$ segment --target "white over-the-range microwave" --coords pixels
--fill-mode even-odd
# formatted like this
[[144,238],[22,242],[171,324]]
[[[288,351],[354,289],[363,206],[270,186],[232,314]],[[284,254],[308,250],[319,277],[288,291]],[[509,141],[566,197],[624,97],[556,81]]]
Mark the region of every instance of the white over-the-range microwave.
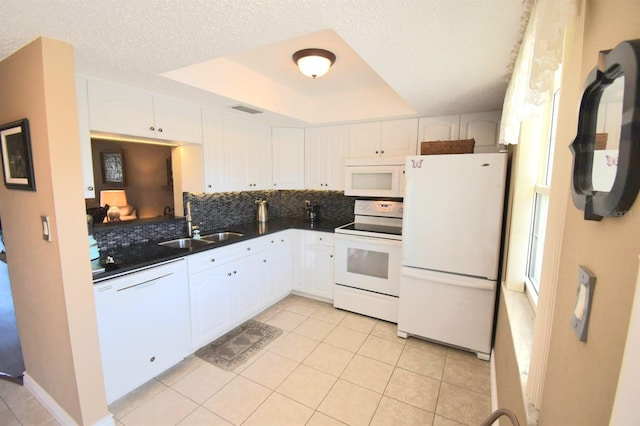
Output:
[[404,193],[404,175],[405,161],[404,157],[396,157],[392,158],[363,158],[347,159],[345,162],[345,195],[350,196],[385,197],[402,198]]

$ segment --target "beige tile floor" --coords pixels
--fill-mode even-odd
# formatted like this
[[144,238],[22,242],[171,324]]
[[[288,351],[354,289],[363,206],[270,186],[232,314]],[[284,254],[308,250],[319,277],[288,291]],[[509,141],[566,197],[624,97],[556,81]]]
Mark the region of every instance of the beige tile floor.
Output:
[[[192,356],[109,406],[117,425],[133,426],[188,425],[384,425],[478,425],[490,414],[490,392],[489,363],[479,360],[472,354],[412,338],[397,338],[395,324],[335,309],[329,304],[297,296],[289,296],[255,318],[283,329],[281,336],[234,371],[224,371],[196,357]],[[23,388],[16,390],[0,383],[0,425],[53,425],[57,424]]]

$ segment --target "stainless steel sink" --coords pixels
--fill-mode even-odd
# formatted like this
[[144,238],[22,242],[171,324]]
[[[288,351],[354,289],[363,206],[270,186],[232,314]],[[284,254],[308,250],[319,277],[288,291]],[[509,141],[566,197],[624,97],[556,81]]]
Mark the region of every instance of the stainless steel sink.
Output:
[[225,232],[220,232],[203,236],[202,235],[201,240],[204,240],[208,242],[215,242],[226,241],[231,239],[241,237],[245,235],[243,233],[227,231]]
[[190,238],[181,238],[173,240],[157,243],[162,246],[167,246],[171,247],[176,248],[186,249],[199,247],[211,244],[214,241],[205,241],[202,239],[198,240]]

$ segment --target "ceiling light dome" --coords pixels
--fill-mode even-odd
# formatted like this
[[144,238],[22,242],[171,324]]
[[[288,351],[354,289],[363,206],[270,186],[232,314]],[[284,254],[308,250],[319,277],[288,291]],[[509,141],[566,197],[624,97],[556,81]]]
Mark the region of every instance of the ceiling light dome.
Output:
[[293,54],[293,60],[297,65],[300,71],[303,74],[314,79],[324,75],[334,63],[336,59],[335,54],[327,50],[315,48],[299,50]]

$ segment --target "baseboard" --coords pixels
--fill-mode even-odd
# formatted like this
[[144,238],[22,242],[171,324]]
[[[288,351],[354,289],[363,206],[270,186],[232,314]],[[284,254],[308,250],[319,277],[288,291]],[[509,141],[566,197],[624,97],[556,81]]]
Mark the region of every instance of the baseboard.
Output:
[[491,413],[498,409],[498,401],[497,380],[495,358],[495,352],[492,348],[490,363],[490,379],[491,401]]
[[[54,418],[59,424],[67,426],[76,426],[79,424],[55,401],[28,373],[24,373],[24,386],[44,407]],[[93,426],[115,426],[114,417],[110,414],[95,422]]]

